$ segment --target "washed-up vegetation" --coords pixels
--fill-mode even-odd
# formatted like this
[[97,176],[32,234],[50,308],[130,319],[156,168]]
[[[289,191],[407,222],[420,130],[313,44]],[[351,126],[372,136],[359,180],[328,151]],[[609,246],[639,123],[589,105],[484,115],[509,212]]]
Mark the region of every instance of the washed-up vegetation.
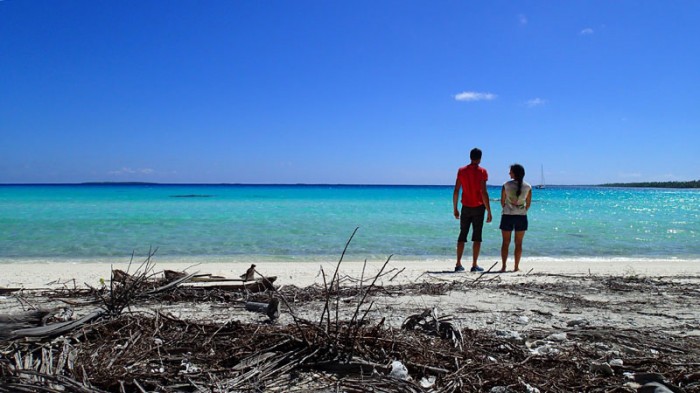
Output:
[[[113,271],[111,281],[100,288],[67,287],[59,290],[17,291],[10,293],[28,305],[39,305],[42,299],[61,299],[68,307],[50,312],[36,308],[0,318],[0,392],[456,392],[634,392],[659,387],[674,392],[700,392],[700,337],[641,327],[625,329],[577,322],[557,329],[491,330],[460,328],[451,315],[443,315],[435,308],[410,310],[399,327],[391,325],[383,318],[369,317],[378,298],[408,296],[429,296],[494,287],[503,292],[532,293],[567,307],[630,307],[632,303],[597,301],[573,294],[573,286],[520,284],[516,286],[481,277],[438,283],[423,282],[404,285],[377,285],[379,277],[390,278],[401,271],[386,269],[390,257],[375,277],[343,277],[339,269],[324,279],[324,285],[304,287],[271,285],[268,277],[257,273],[255,286],[247,286],[237,280],[196,273],[174,272],[154,273],[150,255],[135,272]],[[695,297],[700,290],[695,276],[682,285],[631,276],[619,278],[587,276],[585,288],[629,294],[651,292],[664,296]],[[259,320],[244,322],[234,318],[221,322],[175,316],[148,306],[168,303],[184,305],[224,304],[260,316]],[[291,317],[291,323],[281,323],[272,309]],[[677,321],[693,331],[698,321]],[[299,312],[309,304],[318,305],[314,312]],[[563,282],[583,281],[572,278]]]

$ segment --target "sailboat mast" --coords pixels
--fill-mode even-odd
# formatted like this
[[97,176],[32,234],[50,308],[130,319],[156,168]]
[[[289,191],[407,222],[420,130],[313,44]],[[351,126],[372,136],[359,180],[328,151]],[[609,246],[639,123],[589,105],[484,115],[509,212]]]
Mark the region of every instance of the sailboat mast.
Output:
[[543,165],[541,165],[541,180],[540,184],[535,187],[538,189],[544,189],[545,187],[545,181],[544,174]]

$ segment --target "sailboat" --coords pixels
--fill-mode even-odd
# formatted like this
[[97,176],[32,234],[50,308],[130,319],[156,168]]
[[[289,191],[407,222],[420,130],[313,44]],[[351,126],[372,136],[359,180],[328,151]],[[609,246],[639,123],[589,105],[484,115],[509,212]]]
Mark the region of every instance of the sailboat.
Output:
[[544,177],[543,164],[541,167],[541,180],[540,184],[535,186],[536,189],[545,189],[545,181]]

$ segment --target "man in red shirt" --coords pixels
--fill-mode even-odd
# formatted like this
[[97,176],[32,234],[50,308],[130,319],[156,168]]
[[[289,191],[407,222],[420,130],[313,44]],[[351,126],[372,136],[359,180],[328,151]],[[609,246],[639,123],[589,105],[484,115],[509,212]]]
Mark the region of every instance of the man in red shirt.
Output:
[[[471,226],[473,227],[472,239],[473,245],[473,258],[471,272],[478,272],[484,270],[477,265],[482,239],[482,231],[485,212],[489,213],[486,219],[487,224],[492,221],[492,216],[486,184],[488,177],[487,170],[479,166],[482,155],[481,149],[475,148],[470,151],[471,164],[459,168],[453,195],[454,218],[460,219],[460,232],[457,243],[457,260],[455,270],[457,272],[464,271],[461,260],[468,234]],[[459,193],[461,188],[462,193],[461,204],[462,202],[461,215],[458,207]]]

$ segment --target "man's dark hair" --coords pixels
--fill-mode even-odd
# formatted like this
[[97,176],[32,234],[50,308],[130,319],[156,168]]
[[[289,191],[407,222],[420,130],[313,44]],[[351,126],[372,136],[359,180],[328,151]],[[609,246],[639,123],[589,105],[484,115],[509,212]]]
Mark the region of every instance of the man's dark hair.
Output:
[[478,148],[473,148],[470,152],[470,159],[473,160],[480,160],[482,156],[482,151]]

